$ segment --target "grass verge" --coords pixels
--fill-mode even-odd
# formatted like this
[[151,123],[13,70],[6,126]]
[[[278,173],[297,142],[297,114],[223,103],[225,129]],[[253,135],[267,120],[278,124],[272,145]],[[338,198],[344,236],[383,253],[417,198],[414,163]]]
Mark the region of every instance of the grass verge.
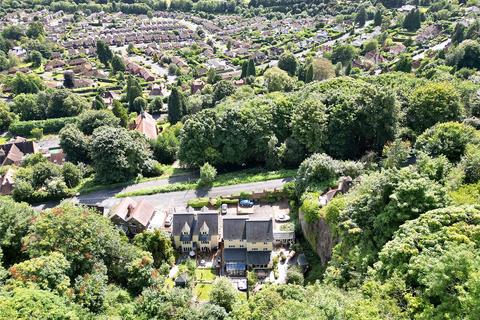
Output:
[[[262,171],[258,169],[249,169],[240,171],[227,173],[218,175],[212,186],[213,187],[258,182],[270,180],[295,177],[297,171],[295,170]],[[147,188],[129,192],[120,193],[114,196],[118,198],[149,195],[179,191],[193,190],[198,188],[198,183],[185,182],[183,183],[177,183],[156,187]]]

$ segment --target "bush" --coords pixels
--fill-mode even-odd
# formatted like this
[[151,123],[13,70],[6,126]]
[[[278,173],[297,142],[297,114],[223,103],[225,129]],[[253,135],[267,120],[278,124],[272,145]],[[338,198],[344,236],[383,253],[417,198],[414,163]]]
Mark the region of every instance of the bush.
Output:
[[32,132],[33,129],[42,129],[44,134],[48,134],[57,133],[66,125],[77,121],[77,117],[67,117],[65,118],[59,118],[43,120],[21,121],[15,122],[10,125],[9,130],[12,135],[23,136],[29,136]]
[[211,186],[214,181],[217,175],[217,170],[213,166],[208,163],[205,163],[200,169],[200,178],[198,182],[199,186]]
[[36,128],[32,129],[30,133],[36,140],[40,140],[43,136],[43,129],[41,128]]
[[142,173],[144,177],[157,177],[161,176],[164,172],[164,168],[163,167],[158,161],[153,160],[149,160],[145,162],[145,166]]
[[187,204],[190,207],[195,208],[197,209],[205,207],[209,205],[209,198],[196,198],[188,201]]

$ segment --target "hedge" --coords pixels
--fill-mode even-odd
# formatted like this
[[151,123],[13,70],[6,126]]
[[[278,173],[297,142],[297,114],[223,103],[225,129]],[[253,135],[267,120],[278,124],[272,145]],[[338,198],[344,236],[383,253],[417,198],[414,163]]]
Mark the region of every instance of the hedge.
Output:
[[78,117],[67,117],[65,118],[58,118],[43,120],[22,121],[18,121],[11,124],[9,128],[9,132],[13,135],[24,136],[30,136],[32,129],[36,128],[43,129],[44,134],[58,133],[65,125],[76,122]]

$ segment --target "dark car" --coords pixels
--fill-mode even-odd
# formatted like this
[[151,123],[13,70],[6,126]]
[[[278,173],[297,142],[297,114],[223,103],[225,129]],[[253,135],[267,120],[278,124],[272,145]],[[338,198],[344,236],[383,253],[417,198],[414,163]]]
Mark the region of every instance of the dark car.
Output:
[[252,200],[244,199],[243,199],[239,201],[239,205],[242,207],[253,207],[254,203]]

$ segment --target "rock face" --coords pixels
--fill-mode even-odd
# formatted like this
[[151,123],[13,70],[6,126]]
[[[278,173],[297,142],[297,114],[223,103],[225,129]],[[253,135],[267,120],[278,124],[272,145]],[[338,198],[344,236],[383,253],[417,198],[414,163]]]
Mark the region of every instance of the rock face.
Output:
[[300,210],[299,215],[299,219],[300,217],[302,231],[305,237],[320,258],[322,265],[325,266],[331,257],[333,247],[338,240],[334,237],[330,227],[326,221],[322,218],[315,222],[311,223],[305,222],[304,215]]

